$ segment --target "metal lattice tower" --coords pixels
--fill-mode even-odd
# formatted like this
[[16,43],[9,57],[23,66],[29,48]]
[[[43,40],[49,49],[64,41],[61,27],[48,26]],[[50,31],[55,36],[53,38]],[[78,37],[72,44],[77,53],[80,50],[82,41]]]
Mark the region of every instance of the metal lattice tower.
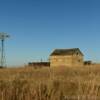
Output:
[[6,61],[5,54],[4,43],[5,39],[10,37],[7,33],[1,32],[0,34],[1,46],[1,52],[0,65],[1,69],[2,68],[6,66],[6,62],[4,61]]

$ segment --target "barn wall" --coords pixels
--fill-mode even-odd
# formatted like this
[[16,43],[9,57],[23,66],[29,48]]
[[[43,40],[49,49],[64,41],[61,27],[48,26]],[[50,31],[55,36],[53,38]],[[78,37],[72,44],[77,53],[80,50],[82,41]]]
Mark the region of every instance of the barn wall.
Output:
[[72,64],[72,56],[51,56],[50,59],[50,66],[71,66]]
[[67,56],[51,56],[50,59],[50,65],[51,67],[62,66],[82,66],[83,64],[83,56],[79,55],[71,55]]
[[72,60],[72,65],[77,66],[82,66],[84,63],[83,56],[79,55],[73,55]]

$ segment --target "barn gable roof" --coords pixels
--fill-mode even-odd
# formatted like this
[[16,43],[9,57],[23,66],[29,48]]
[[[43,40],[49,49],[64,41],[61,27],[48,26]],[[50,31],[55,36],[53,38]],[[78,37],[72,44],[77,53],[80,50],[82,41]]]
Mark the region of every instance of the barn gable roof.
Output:
[[72,55],[76,53],[78,53],[83,56],[84,56],[82,52],[81,52],[79,48],[72,48],[70,49],[56,49],[52,52],[50,56],[59,55]]

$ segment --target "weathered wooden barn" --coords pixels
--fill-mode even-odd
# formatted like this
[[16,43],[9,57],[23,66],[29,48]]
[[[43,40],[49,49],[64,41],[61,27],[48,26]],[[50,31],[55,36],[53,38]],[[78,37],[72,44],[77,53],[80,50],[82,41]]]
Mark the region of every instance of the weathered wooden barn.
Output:
[[83,59],[84,57],[83,53],[81,52],[79,48],[73,48],[71,49],[56,49],[51,53],[50,58],[50,67],[59,66],[82,66],[84,63]]

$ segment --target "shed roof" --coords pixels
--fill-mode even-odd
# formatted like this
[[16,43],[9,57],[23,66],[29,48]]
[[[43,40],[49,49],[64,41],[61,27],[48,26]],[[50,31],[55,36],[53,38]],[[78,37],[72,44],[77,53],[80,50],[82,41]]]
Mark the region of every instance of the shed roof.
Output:
[[81,52],[79,48],[73,48],[69,49],[56,49],[52,52],[50,56],[57,55],[72,55],[76,53],[78,53],[82,55],[83,56],[84,56],[82,52]]

